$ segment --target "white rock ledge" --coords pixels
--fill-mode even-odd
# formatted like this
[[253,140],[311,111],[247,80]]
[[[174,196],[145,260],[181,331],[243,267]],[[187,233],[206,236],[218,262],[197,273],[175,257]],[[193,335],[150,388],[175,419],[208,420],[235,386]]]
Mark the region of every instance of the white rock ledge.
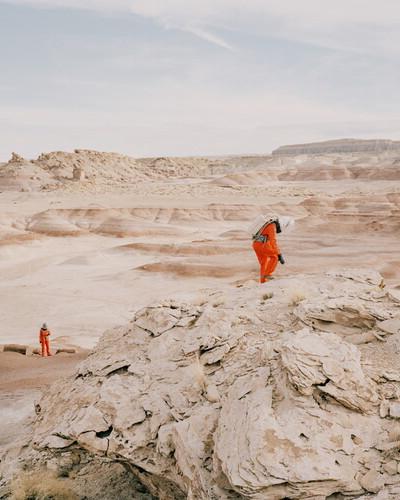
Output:
[[62,460],[63,451],[88,454],[99,462],[123,462],[156,497],[163,499],[290,499],[357,498],[364,494],[381,492],[380,498],[400,498],[400,428],[398,423],[400,402],[400,334],[379,329],[379,323],[399,316],[399,303],[383,289],[381,277],[372,272],[348,270],[334,273],[275,280],[267,286],[253,286],[224,290],[216,302],[214,293],[193,304],[167,300],[139,311],[128,327],[105,333],[93,353],[80,365],[75,377],[56,383],[40,402],[41,411],[34,425],[30,451],[35,446],[37,462],[42,457]]

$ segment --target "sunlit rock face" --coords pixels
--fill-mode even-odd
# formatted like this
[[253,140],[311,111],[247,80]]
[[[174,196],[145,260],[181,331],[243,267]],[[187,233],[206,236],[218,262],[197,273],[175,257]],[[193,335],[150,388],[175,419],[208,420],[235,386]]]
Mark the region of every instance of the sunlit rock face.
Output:
[[253,283],[223,291],[205,289],[189,302],[169,299],[138,310],[128,326],[106,332],[93,352],[70,379],[58,382],[41,400],[30,444],[37,466],[46,459],[61,464],[66,453],[92,457],[99,470],[107,463],[122,463],[155,497],[163,499],[240,499],[325,498],[341,494],[353,499],[370,492],[382,492],[382,498],[396,498],[400,489],[400,477],[397,472],[398,462],[400,399],[400,311],[396,292],[387,289],[379,273],[349,269],[316,275],[307,275],[275,280],[262,287]]

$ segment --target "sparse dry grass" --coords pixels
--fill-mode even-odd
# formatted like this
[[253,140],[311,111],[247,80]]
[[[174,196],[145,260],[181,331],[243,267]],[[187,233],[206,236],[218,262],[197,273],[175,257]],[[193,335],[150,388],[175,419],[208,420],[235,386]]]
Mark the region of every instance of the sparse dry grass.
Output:
[[301,302],[306,299],[306,295],[304,291],[302,290],[293,290],[290,296],[289,303],[289,305],[294,306],[296,306]]
[[199,306],[201,307],[207,304],[209,299],[207,294],[203,293],[199,293],[199,294],[193,301],[193,305]]
[[45,470],[40,471],[30,472],[23,472],[11,482],[11,500],[77,500],[80,498],[70,489],[68,480],[59,478],[52,472]]
[[268,292],[262,295],[262,300],[265,301],[271,299],[273,296],[273,292]]
[[215,308],[225,305],[225,300],[223,298],[220,298],[216,299],[216,300],[212,302],[212,307]]

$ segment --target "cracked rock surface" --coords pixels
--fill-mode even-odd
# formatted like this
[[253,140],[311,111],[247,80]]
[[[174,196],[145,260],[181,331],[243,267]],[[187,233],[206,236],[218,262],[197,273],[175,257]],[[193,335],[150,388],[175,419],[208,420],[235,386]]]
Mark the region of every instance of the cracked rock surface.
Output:
[[[40,402],[41,408],[19,461],[37,467],[50,460],[60,467],[68,454],[89,457],[98,468],[120,464],[141,483],[149,495],[162,499],[319,499],[360,498],[399,499],[400,492],[400,333],[397,327],[400,316],[400,303],[390,291],[386,291],[381,276],[373,272],[347,270],[340,272],[280,279],[261,286],[251,283],[232,289],[199,291],[198,298],[189,303],[168,299],[138,311],[128,325],[105,333],[94,351],[79,367],[73,377],[56,383]],[[80,471],[79,460],[74,469]]]

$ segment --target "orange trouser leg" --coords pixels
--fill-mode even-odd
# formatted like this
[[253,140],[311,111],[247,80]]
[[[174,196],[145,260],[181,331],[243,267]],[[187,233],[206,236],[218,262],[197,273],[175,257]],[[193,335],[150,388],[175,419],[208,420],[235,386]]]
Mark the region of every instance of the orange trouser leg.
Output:
[[267,273],[266,271],[268,266],[269,256],[264,254],[264,255],[261,256],[260,263],[260,283],[264,283],[266,280]]
[[278,261],[278,257],[275,255],[263,255],[262,261],[260,265],[260,282],[263,283],[270,277],[276,268],[277,266]]
[[266,266],[265,273],[267,276],[271,276],[272,274],[275,270],[277,266],[278,262],[278,256],[276,255],[271,255],[273,256],[269,256],[268,259]]
[[264,283],[267,279],[275,270],[278,262],[278,256],[274,253],[272,248],[270,248],[268,244],[260,242],[253,242],[253,248],[255,252],[260,265],[260,282]]
[[44,356],[48,356],[52,355],[50,354],[49,341],[47,340],[45,340],[41,342],[41,355]]
[[255,253],[257,257],[260,267],[260,281],[261,283],[265,282],[264,276],[265,272],[264,274],[265,269],[267,256],[265,250],[265,243],[254,241],[252,246]]

